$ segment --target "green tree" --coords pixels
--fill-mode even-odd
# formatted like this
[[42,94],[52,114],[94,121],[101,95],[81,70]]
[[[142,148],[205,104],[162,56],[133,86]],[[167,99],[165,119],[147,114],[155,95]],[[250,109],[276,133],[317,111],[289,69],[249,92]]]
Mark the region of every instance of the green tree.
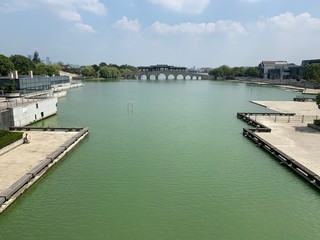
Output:
[[96,72],[98,72],[100,68],[97,64],[93,64],[92,66]]
[[35,68],[35,64],[29,59],[28,58],[21,55],[13,55],[9,58],[14,65],[15,70],[17,70],[19,74],[26,75],[27,75],[30,70],[34,70]]
[[46,71],[48,76],[59,76],[59,71],[55,66],[51,65],[46,65]]
[[59,71],[53,66],[51,65],[47,65],[43,63],[38,63],[40,64],[37,64],[35,69],[34,72],[35,75],[49,75],[47,76],[59,75]]
[[303,72],[304,70],[304,78],[308,81],[314,81],[320,83],[320,64],[318,63],[316,64],[309,64],[305,66]]
[[247,67],[245,70],[244,76],[245,75],[247,77],[255,77],[255,78],[259,77],[259,69],[256,67]]
[[99,73],[100,77],[108,79],[116,79],[120,78],[120,72],[117,68],[113,67],[103,66],[104,67],[100,67],[100,69]]
[[96,73],[93,67],[91,66],[82,66],[80,69],[81,74],[86,77],[93,77],[97,74]]
[[232,68],[230,68],[230,67],[226,65],[223,65],[217,68],[212,69],[209,71],[209,75],[211,75],[215,77],[217,80],[218,76],[219,78],[232,79],[234,78],[234,76]]
[[0,76],[7,76],[9,72],[13,71],[14,69],[14,65],[9,58],[5,56],[0,54]]
[[36,66],[34,70],[34,75],[47,75],[46,65],[43,63],[40,63],[36,64]]
[[245,68],[243,67],[235,67],[231,70],[233,71],[233,75],[236,77],[244,77],[245,73]]

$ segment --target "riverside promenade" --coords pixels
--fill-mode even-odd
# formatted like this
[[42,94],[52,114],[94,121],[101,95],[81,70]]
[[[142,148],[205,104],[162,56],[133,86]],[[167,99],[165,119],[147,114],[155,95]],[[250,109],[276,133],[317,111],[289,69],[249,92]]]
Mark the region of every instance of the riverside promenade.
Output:
[[[312,124],[314,119],[320,119],[320,111],[315,102],[276,101],[250,101],[253,103],[280,113],[288,113],[288,115],[264,115],[254,114],[250,116],[251,119],[262,124],[271,129],[271,132],[256,131],[255,134],[266,142],[275,149],[279,150],[288,156],[312,174],[320,176],[320,150],[319,146],[320,138],[320,132],[307,126],[309,122]],[[294,115],[289,115],[290,113],[294,113]]]
[[26,144],[21,144],[14,148],[0,155],[0,213],[6,209],[14,200],[37,180],[52,166],[57,162],[88,134],[88,129],[78,129],[75,131],[62,131],[61,129],[57,130],[43,131],[39,130],[33,131],[32,130],[24,131],[24,136],[27,132],[30,137],[30,142]]

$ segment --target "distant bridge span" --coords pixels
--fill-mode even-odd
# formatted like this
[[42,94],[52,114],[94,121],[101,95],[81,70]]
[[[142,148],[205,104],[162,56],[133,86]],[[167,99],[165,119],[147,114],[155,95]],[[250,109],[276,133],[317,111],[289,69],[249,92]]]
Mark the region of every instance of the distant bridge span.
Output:
[[137,71],[129,73],[123,73],[122,76],[124,78],[133,78],[141,80],[144,79],[149,80],[153,79],[154,80],[158,80],[163,78],[167,80],[176,80],[178,79],[189,80],[187,79],[196,80],[211,79],[210,76],[189,71],[169,70],[155,70],[151,71]]
[[195,80],[208,79],[212,79],[210,76],[202,74],[197,73],[192,71],[188,71],[186,67],[178,67],[167,65],[158,64],[158,65],[145,66],[141,66],[137,68],[138,70],[134,72],[128,73],[123,73],[122,76],[124,78],[130,78],[152,80],[158,80],[163,78],[167,80],[173,79],[174,80],[181,79],[185,80],[190,79]]

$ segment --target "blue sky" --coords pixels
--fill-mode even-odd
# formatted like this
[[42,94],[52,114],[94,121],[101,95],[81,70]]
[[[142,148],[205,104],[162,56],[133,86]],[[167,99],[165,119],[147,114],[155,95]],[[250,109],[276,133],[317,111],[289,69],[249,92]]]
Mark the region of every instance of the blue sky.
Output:
[[156,64],[165,64],[189,67],[217,67],[224,64],[231,66],[256,66],[263,60],[284,60],[298,64],[304,59],[311,59],[320,58],[320,0],[314,0],[0,0],[0,53],[9,56],[15,54],[29,55],[37,49],[41,58],[50,57],[53,62],[61,61],[65,63],[84,65],[98,64],[102,62],[120,64],[128,64],[136,66]]

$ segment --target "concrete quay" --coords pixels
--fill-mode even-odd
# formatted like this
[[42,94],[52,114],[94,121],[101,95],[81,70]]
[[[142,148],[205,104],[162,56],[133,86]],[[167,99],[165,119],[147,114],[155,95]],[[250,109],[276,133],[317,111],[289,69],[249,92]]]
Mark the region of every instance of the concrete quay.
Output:
[[[319,146],[320,136],[320,132],[314,129],[307,127],[308,123],[313,123],[313,119],[320,119],[320,111],[315,102],[274,101],[250,101],[253,103],[283,114],[256,114],[252,113],[250,116],[253,122],[264,125],[264,129],[269,128],[270,132],[266,131],[260,131],[256,125],[256,129],[252,129],[254,133],[253,137],[249,136],[259,145],[262,145],[265,149],[286,164],[303,177],[320,189],[320,150]],[[246,132],[245,136],[252,133]]]
[[27,132],[30,137],[30,142],[26,144],[19,144],[9,151],[4,152],[0,157],[0,213],[4,211],[14,200],[35,182],[51,167],[57,162],[83,139],[88,133],[88,128],[73,130],[67,128],[64,132],[61,128],[53,130],[52,128],[41,131],[39,128],[31,129],[24,130],[24,136]]

